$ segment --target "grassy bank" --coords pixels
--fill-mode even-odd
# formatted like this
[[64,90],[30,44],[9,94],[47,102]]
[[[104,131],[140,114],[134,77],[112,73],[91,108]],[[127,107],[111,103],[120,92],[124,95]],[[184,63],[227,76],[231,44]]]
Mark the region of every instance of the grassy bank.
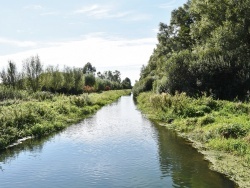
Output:
[[29,95],[28,93],[20,91],[11,95],[7,90],[0,93],[1,98],[0,103],[0,149],[3,149],[7,146],[13,143],[19,139],[32,136],[33,137],[41,137],[63,129],[69,125],[77,122],[94,113],[103,106],[111,103],[118,99],[120,96],[129,94],[130,90],[107,91],[99,94],[84,94],[77,96],[56,95],[46,92],[40,92]]
[[227,175],[241,187],[250,187],[250,173],[249,175],[250,164],[250,104],[248,103],[223,101],[213,99],[205,96],[197,99],[191,98],[187,96],[183,93],[172,96],[168,94],[163,94],[159,95],[151,93],[142,93],[137,98],[139,110],[141,110],[150,118],[169,128],[173,129],[179,132],[181,136],[185,137],[193,142],[194,146],[205,155],[205,158],[212,162],[211,168],[222,173]]

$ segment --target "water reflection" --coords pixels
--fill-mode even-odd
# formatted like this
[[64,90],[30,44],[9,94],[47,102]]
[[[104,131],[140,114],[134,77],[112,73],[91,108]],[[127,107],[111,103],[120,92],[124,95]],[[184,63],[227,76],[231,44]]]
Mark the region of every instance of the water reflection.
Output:
[[137,110],[132,97],[123,97],[118,102],[103,108],[93,116],[76,125],[71,126],[59,134],[44,139],[28,140],[23,144],[0,153],[0,181],[2,186],[6,188],[19,187],[23,187],[27,188],[32,187],[40,188],[58,187],[62,188],[73,187],[160,187],[190,187],[194,188],[207,187],[219,188],[226,187],[233,188],[233,183],[219,174],[209,170],[207,162],[203,161],[202,155],[198,154],[195,149],[186,144],[185,140],[181,139],[174,133],[156,124],[154,124],[147,119]]
[[1,165],[2,164],[12,163],[10,162],[16,160],[17,160],[20,154],[23,153],[28,152],[35,155],[42,152],[44,143],[46,142],[50,142],[54,135],[50,135],[42,138],[33,138],[22,142],[22,144],[17,145],[13,147],[4,150],[0,150],[0,169],[2,171],[4,171],[4,169]]
[[158,131],[158,135],[159,157],[160,165],[163,177],[171,176],[173,181],[173,187],[178,187],[207,188],[224,187],[231,188],[235,187],[234,183],[228,180],[220,174],[209,170],[207,161],[204,161],[203,156],[196,151],[185,139],[180,138],[177,134],[172,131],[165,128],[155,123],[155,126]]

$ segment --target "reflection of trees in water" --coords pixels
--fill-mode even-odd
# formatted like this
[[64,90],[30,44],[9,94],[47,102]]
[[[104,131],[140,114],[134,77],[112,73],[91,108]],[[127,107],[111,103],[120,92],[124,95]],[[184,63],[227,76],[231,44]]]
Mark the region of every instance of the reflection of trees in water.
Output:
[[225,187],[229,188],[234,187],[233,183],[218,173],[209,170],[208,166],[208,162],[204,161],[203,156],[196,151],[191,145],[188,145],[186,141],[182,138],[178,137],[176,133],[161,126],[156,124],[155,126],[158,131],[158,147],[160,166],[162,173],[162,178],[169,176],[171,176],[174,185],[171,186],[176,187],[192,187],[196,188],[204,187],[202,188],[221,187]]
[[[46,137],[42,138],[38,138],[30,139],[25,141],[20,144],[10,148],[0,151],[0,163],[7,163],[11,162],[13,160],[17,159],[19,155],[21,152],[25,152],[27,151],[33,153],[41,153],[43,148],[44,143],[48,142],[54,135],[53,135]],[[0,165],[0,171],[4,171],[4,170],[1,166],[1,164]]]

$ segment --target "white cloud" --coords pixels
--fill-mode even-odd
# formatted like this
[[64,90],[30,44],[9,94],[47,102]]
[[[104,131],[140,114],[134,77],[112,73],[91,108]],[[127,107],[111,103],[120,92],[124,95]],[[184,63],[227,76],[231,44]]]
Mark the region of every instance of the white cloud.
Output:
[[74,14],[84,14],[88,16],[88,17],[92,17],[96,19],[116,18],[121,18],[126,16],[130,14],[130,12],[129,11],[123,12],[115,12],[114,14],[114,7],[105,5],[105,6],[100,5],[96,4],[93,5],[84,7],[75,11],[74,10]]
[[84,7],[75,11],[74,12],[74,13],[79,14],[86,13],[90,13],[99,9],[100,8],[99,5],[95,4],[96,5],[92,5],[90,6]]
[[174,0],[170,1],[170,2],[159,5],[159,8],[166,9],[174,9],[172,8],[176,7],[176,0]]
[[[23,41],[15,40],[4,38],[0,38],[0,44],[10,45],[18,47],[34,47],[38,44],[36,42],[30,41]],[[21,30],[20,32],[22,32]]]
[[12,60],[17,63],[18,67],[21,67],[23,60],[27,58],[38,54],[45,66],[50,65],[60,65],[60,67],[67,66],[83,67],[85,63],[90,62],[96,67],[98,71],[111,70],[119,70],[122,74],[122,78],[127,77],[131,78],[132,82],[134,82],[134,80],[138,80],[141,66],[148,62],[149,58],[152,53],[156,43],[157,42],[155,38],[146,38],[134,40],[124,39],[108,39],[103,37],[99,37],[87,36],[82,40],[60,43],[54,46],[45,48],[37,49],[15,54],[0,56],[0,66],[3,66],[3,63],[7,63],[8,60]]
[[29,6],[25,6],[24,9],[36,10],[40,10],[44,8],[40,5],[27,5]]
[[148,14],[133,14],[128,17],[123,19],[126,21],[147,21],[152,19],[152,16]]
[[46,12],[39,14],[42,16],[46,16],[55,15],[59,15],[60,13],[56,11],[51,11],[53,12]]

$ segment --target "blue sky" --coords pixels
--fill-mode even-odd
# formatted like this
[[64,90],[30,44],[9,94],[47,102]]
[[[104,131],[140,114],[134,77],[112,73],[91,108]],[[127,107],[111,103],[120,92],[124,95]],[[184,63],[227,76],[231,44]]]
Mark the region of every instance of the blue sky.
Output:
[[45,65],[58,65],[63,68],[63,64],[69,66],[82,67],[85,63],[90,62],[100,71],[117,69],[121,71],[123,77],[129,76],[133,81],[139,78],[139,74],[142,64],[146,64],[157,42],[156,38],[159,22],[169,23],[171,11],[176,8],[184,4],[186,0],[108,0],[14,0],[0,0],[0,68],[6,66],[8,60],[13,60],[20,68],[23,60],[33,55],[38,54]]

